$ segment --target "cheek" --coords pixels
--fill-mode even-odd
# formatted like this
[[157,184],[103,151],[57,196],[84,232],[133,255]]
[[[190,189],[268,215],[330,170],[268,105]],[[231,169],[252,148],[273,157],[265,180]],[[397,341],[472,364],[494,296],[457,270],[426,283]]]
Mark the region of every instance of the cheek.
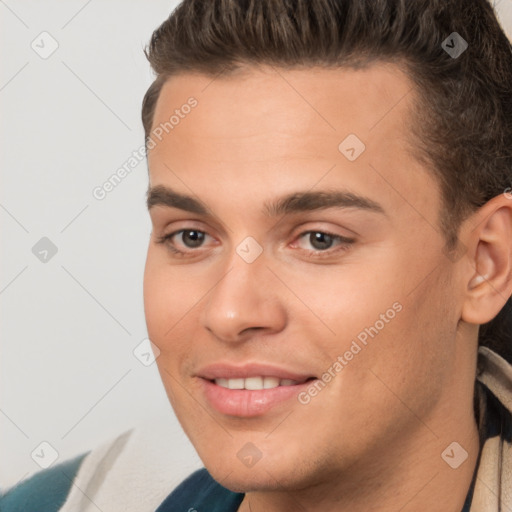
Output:
[[364,348],[364,342],[372,340],[377,330],[377,338],[382,338],[392,325],[399,321],[401,305],[404,295],[404,283],[395,276],[397,263],[381,258],[369,259],[363,264],[356,261],[350,262],[333,271],[334,267],[327,268],[321,272],[305,274],[298,282],[295,276],[296,289],[314,315],[303,315],[312,326],[316,325],[316,339],[332,356],[337,357],[350,347],[352,341],[359,338]]
[[177,414],[181,424],[180,412],[185,411],[185,415],[194,415],[192,408],[188,403],[187,394],[183,395],[181,386],[177,381],[181,380],[179,370],[186,359],[189,348],[184,330],[190,320],[186,315],[194,301],[190,301],[187,297],[191,294],[190,289],[179,275],[179,271],[167,264],[160,252],[149,247],[144,274],[143,286],[144,306],[147,330],[149,338],[159,349],[160,353],[156,360],[156,364],[163,384],[170,403]]
[[448,277],[443,270],[432,272],[440,262],[430,253],[417,258],[396,254],[386,255],[382,251],[374,261],[366,260],[364,271],[355,264],[345,268],[335,279],[323,280],[325,294],[311,296],[310,306],[335,334],[321,336],[321,346],[325,351],[325,370],[348,351],[349,362],[335,385],[357,390],[359,396],[366,396],[367,403],[374,403],[377,408],[384,398],[389,394],[389,402],[397,401],[394,393],[412,406],[422,407],[435,402],[451,372],[453,355],[453,348],[450,344],[456,328],[456,313],[453,301],[446,296],[446,290],[451,288]]
[[170,265],[162,251],[149,248],[145,267],[143,288],[145,317],[148,335],[151,341],[159,348],[160,352],[156,362],[161,378],[170,401],[177,413],[183,408],[188,409],[195,404],[187,405],[190,398],[187,393],[183,394],[182,384],[177,383],[185,379],[194,365],[197,350],[194,350],[194,340],[199,339],[200,334],[197,316],[205,290],[199,287],[200,280],[196,280],[196,286],[192,285],[193,281],[184,266]]
[[366,367],[372,370],[375,383],[380,387],[380,392],[389,395],[390,400],[394,400],[392,394],[399,398],[418,414],[426,415],[440,398],[453,370],[454,352],[453,342],[456,326],[453,305],[445,296],[444,291],[448,285],[443,278],[433,275],[413,292],[401,298],[402,310],[378,336],[367,351]]
[[190,312],[197,300],[197,294],[183,271],[179,272],[181,267],[167,264],[164,257],[160,254],[161,251],[150,248],[148,252],[144,274],[143,290],[145,318],[150,339],[159,345],[161,350],[165,349],[166,341],[172,338],[173,333],[176,329],[181,318],[186,319],[186,315]]
[[168,287],[164,275],[150,249],[148,253],[144,275],[143,289],[145,318],[150,339],[159,345],[166,331],[171,325],[169,316],[165,313],[174,311],[172,301],[173,294],[169,293]]

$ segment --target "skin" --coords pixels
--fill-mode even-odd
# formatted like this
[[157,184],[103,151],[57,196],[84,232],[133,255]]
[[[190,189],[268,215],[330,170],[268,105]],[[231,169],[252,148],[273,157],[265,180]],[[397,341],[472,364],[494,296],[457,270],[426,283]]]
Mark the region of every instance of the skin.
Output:
[[[159,205],[150,209],[152,228],[144,277],[144,304],[149,337],[161,352],[156,362],[167,394],[181,424],[212,476],[230,490],[247,493],[239,511],[266,512],[293,510],[408,512],[432,511],[461,512],[476,463],[479,447],[473,404],[478,325],[494,317],[511,294],[512,201],[503,196],[494,199],[464,222],[459,237],[467,250],[458,258],[447,258],[439,225],[440,191],[433,177],[409,154],[408,126],[416,92],[408,78],[395,66],[378,63],[361,70],[247,68],[241,73],[216,79],[192,72],[170,78],[164,85],[156,107],[153,128],[163,122],[192,95],[199,104],[148,153],[150,186],[164,185],[200,200],[211,213],[210,217]],[[212,362],[266,362],[319,377],[350,347],[357,335],[398,302],[403,308],[306,406],[294,398],[255,418],[239,418],[218,413],[204,397],[197,374],[201,367]],[[261,214],[262,204],[294,191],[347,190],[380,203],[386,214],[354,208],[332,208],[273,218]],[[353,132],[367,147],[353,163],[338,150],[338,144]],[[454,470],[440,456],[454,440],[468,452],[468,458]],[[264,252],[249,264],[235,250],[248,235],[256,239]],[[263,454],[253,468],[243,465],[236,454],[249,441]],[[326,232],[355,240],[341,249],[336,237],[323,250],[307,232]],[[162,245],[157,238],[184,229],[196,229],[207,234],[199,247],[181,233]],[[186,254],[178,257],[168,249],[172,245]],[[480,273],[488,277],[482,284],[473,284]]]

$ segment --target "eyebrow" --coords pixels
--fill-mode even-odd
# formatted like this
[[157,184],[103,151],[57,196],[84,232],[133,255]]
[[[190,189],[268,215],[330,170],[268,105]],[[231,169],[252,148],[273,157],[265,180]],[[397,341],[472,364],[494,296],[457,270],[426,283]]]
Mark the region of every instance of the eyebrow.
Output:
[[[269,202],[265,202],[263,206],[264,216],[275,217],[300,212],[304,212],[332,208],[355,208],[387,215],[384,208],[378,203],[369,198],[357,195],[347,191],[331,190],[325,191],[298,191]],[[180,209],[188,212],[206,216],[210,215],[208,209],[198,200],[190,196],[179,193],[163,185],[148,188],[147,195],[147,206],[148,210],[156,206],[161,206]]]

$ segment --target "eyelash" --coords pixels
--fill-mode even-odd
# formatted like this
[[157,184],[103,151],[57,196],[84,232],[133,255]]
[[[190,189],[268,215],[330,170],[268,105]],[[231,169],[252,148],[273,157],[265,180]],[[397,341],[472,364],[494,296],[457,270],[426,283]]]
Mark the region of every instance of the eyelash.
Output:
[[[337,249],[316,250],[306,251],[307,255],[317,258],[332,256],[334,253],[343,252],[349,249],[350,245],[354,243],[355,240],[331,233],[327,231],[315,230],[309,230],[299,234],[298,239],[300,239],[306,235],[314,233],[319,233],[330,237],[335,240],[339,240],[340,244]],[[182,229],[162,236],[157,239],[155,243],[162,244],[166,244],[168,249],[177,257],[187,257],[186,254],[197,252],[193,249],[186,251],[181,251],[169,243],[174,236],[189,231],[197,232],[209,236],[206,232],[193,228],[186,229]]]

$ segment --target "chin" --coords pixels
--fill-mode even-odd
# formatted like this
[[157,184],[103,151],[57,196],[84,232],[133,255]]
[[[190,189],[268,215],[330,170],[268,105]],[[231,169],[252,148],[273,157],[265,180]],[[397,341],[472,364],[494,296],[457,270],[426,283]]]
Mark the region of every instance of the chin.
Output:
[[220,460],[216,458],[202,460],[204,465],[214,479],[225,487],[234,492],[244,493],[257,491],[296,490],[307,487],[315,483],[315,480],[319,480],[319,475],[314,476],[315,468],[305,462],[280,455],[276,461],[264,457],[251,467],[247,467],[237,458]]
[[[228,472],[218,471],[206,467],[214,479],[218,481],[219,483],[233,492],[242,493],[261,491],[270,491],[291,489],[295,487],[292,482],[282,478],[280,473],[267,472],[264,468],[257,469],[255,468],[245,469],[235,468],[231,467]],[[226,477],[227,473],[230,476]]]

